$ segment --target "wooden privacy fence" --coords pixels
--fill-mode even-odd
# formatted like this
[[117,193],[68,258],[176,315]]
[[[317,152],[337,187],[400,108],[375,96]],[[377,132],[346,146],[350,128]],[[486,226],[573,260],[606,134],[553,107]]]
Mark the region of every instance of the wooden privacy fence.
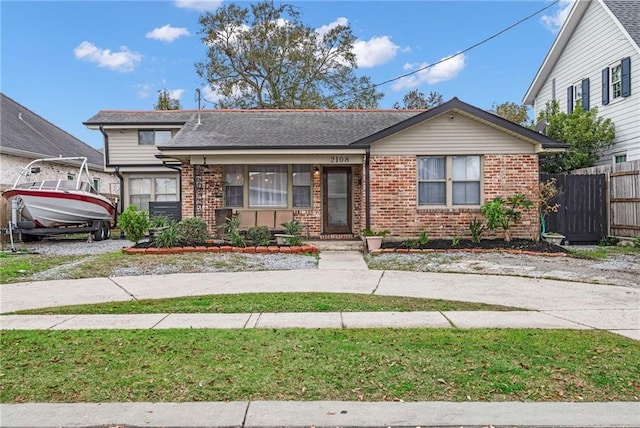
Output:
[[558,195],[551,203],[559,203],[558,212],[549,214],[546,219],[546,232],[555,232],[566,236],[565,243],[597,243],[607,235],[607,213],[606,178],[604,174],[592,175],[546,174],[540,174],[541,183],[555,178]]
[[572,174],[580,175],[591,174],[605,174],[607,184],[608,230],[608,235],[623,237],[640,237],[640,160],[594,167],[573,171]]

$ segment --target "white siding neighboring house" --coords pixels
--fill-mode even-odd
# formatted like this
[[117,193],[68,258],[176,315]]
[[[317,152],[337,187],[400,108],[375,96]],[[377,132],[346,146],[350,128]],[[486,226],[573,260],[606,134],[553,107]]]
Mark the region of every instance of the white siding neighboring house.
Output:
[[611,119],[615,126],[615,146],[605,152],[597,164],[607,164],[640,159],[640,2],[625,0],[577,0],[524,97],[524,104],[533,105],[536,119],[549,100],[557,100],[562,111],[571,111],[576,102],[580,102],[585,109],[598,107],[598,116]]

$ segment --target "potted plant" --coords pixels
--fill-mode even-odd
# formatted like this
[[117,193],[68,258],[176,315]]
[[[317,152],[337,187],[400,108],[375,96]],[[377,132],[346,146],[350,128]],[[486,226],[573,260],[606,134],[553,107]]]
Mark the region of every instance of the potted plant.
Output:
[[543,239],[547,242],[556,245],[560,245],[565,238],[565,236],[561,234],[554,232],[545,232],[547,233],[543,233]]
[[369,252],[376,250],[380,248],[382,243],[383,237],[390,233],[388,230],[378,231],[374,231],[368,228],[361,230],[361,234],[365,241]]

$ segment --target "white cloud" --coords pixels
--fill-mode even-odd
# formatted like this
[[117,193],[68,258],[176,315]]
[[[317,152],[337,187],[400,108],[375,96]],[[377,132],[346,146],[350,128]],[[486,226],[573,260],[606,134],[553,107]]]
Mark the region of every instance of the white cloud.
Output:
[[169,90],[169,97],[172,99],[176,100],[180,100],[185,91],[184,89],[176,89],[172,90]]
[[192,9],[202,12],[211,11],[216,9],[222,4],[223,0],[175,0],[175,6],[179,8],[183,8]]
[[382,36],[380,37],[374,37],[367,41],[357,40],[354,44],[354,52],[356,55],[358,67],[369,68],[374,67],[385,63],[393,59],[400,49],[398,45],[394,44],[388,36]]
[[[201,89],[201,95],[203,99],[203,101],[210,103],[216,103],[225,98],[215,89],[209,86],[206,86]],[[207,108],[205,107],[203,106],[203,108]]]
[[150,32],[146,33],[146,37],[152,39],[159,40],[165,42],[170,43],[182,36],[188,36],[190,35],[189,31],[185,28],[181,27],[173,27],[168,24],[161,27],[156,28]]
[[348,25],[348,19],[344,17],[340,17],[331,23],[322,26],[316,29],[315,31],[319,36],[321,38],[334,28],[338,26],[344,26]]
[[561,28],[565,21],[573,5],[575,0],[559,0],[558,8],[554,14],[550,15],[544,15],[540,18],[542,22],[545,27],[552,32],[557,32]]
[[455,78],[464,68],[466,64],[466,58],[463,53],[458,55],[446,57],[442,59],[436,64],[430,67],[428,63],[414,64],[404,64],[403,69],[407,71],[420,70],[409,76],[402,78],[394,83],[392,87],[396,91],[408,88],[414,88],[423,83],[434,84]]
[[152,89],[155,86],[152,84],[143,83],[145,84],[140,84],[134,85],[134,89],[135,87],[137,91],[137,97],[143,99],[148,98]]
[[101,49],[88,41],[84,41],[74,49],[74,54],[77,59],[95,63],[100,67],[108,68],[115,71],[126,72],[130,72],[134,70],[136,66],[142,59],[142,54],[135,52],[129,51],[126,46],[120,47],[120,51],[116,52],[112,52],[108,49]]

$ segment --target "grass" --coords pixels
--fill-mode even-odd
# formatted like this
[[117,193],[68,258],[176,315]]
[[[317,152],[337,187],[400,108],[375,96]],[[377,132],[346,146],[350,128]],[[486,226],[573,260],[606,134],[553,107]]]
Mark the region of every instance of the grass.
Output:
[[640,247],[629,247],[607,246],[598,246],[592,249],[582,250],[573,248],[569,249],[570,256],[576,258],[592,260],[605,260],[616,255],[625,254],[629,254],[640,255]]
[[510,307],[478,303],[402,297],[328,293],[250,293],[252,294],[216,295],[120,302],[29,310],[18,312],[22,314],[44,314],[48,315],[67,314],[131,314],[154,313],[249,313],[272,312],[369,312],[392,311],[402,312],[411,311],[462,311],[485,310],[497,311],[518,310]]
[[24,281],[28,276],[60,265],[78,260],[81,257],[75,256],[50,256],[34,254],[16,253],[0,253],[0,283],[7,283]]
[[[232,272],[245,271],[268,270],[270,266],[260,257],[249,257],[243,254],[228,253],[224,254],[198,253],[167,255],[130,255],[118,251],[109,253],[94,255],[70,256],[63,257],[59,256],[26,254],[12,255],[0,254],[0,283],[11,283],[31,280],[29,276],[55,268],[55,275],[51,277],[45,276],[37,279],[75,279],[103,277],[152,274],[157,273],[157,267],[161,265],[163,273],[213,272],[217,271]],[[296,257],[305,257],[312,261],[312,265],[317,264],[317,255],[296,255]]]
[[163,402],[261,400],[467,401],[638,401],[640,392],[640,349],[633,340],[601,331],[412,329],[320,330],[188,330],[6,331],[1,333],[3,346],[1,402]]

